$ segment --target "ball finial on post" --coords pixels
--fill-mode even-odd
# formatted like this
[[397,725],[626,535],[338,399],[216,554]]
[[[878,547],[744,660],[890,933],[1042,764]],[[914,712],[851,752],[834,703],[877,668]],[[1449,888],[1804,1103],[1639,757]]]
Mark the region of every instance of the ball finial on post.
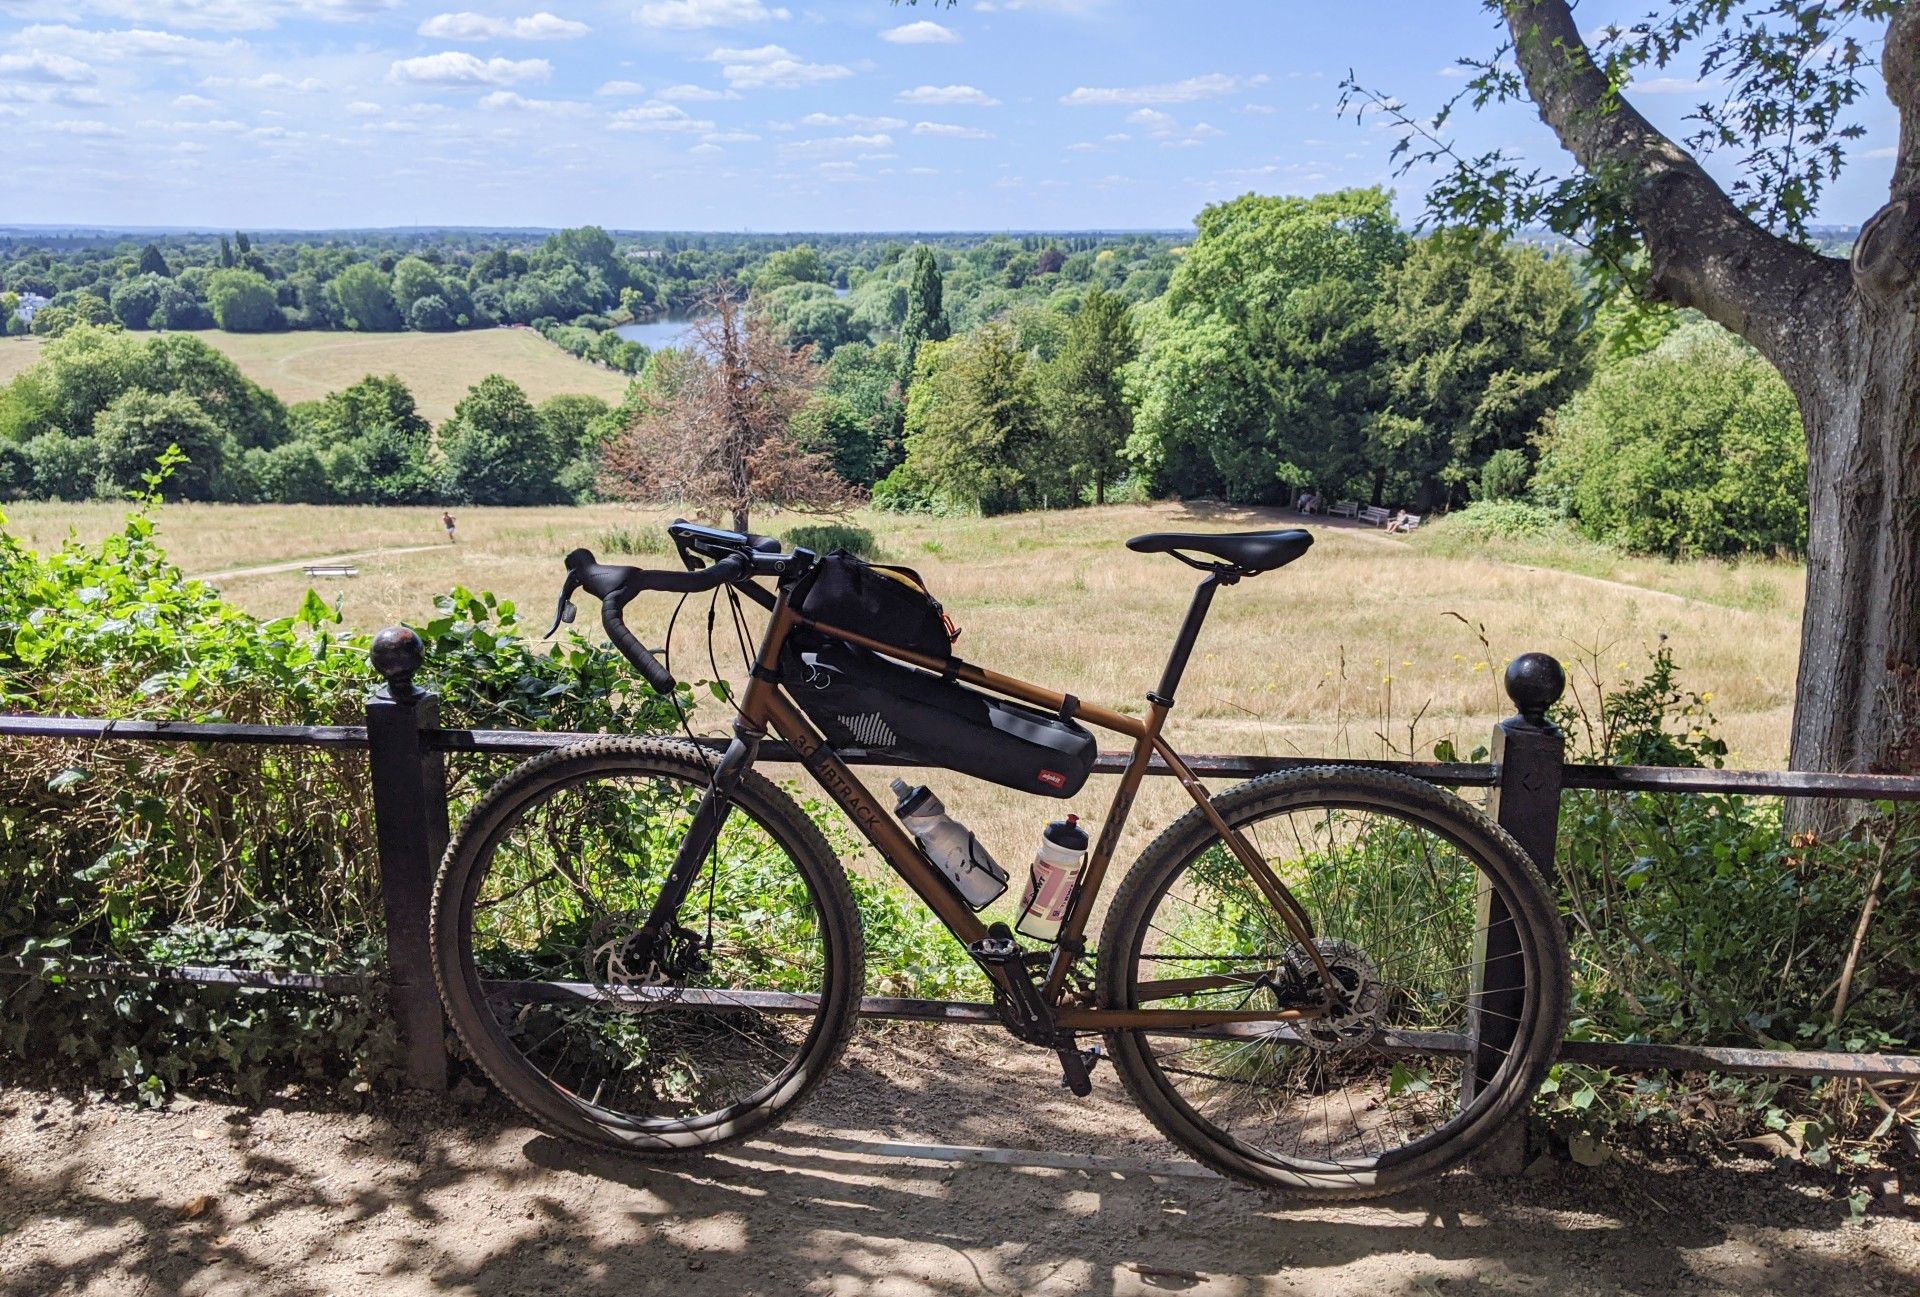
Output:
[[1561,664],[1553,655],[1540,652],[1529,652],[1519,656],[1508,665],[1505,674],[1505,689],[1521,716],[1536,726],[1546,724],[1546,713],[1563,695],[1566,685],[1566,676]]
[[372,665],[385,681],[387,695],[397,701],[407,701],[418,696],[412,680],[424,661],[424,645],[417,633],[406,626],[392,626],[379,631],[373,639],[369,654]]

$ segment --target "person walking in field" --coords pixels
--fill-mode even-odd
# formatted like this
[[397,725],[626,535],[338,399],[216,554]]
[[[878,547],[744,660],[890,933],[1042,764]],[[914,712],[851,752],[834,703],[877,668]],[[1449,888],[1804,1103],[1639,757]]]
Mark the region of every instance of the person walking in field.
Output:
[[455,532],[455,520],[450,511],[443,510],[442,523],[450,543],[457,543]]

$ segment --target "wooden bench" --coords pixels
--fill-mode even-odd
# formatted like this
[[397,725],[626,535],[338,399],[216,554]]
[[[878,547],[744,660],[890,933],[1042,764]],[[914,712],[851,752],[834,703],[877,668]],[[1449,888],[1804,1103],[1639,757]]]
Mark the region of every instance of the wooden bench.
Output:
[[1394,516],[1392,511],[1376,506],[1369,505],[1361,509],[1358,514],[1358,520],[1369,525],[1383,525]]
[[1389,526],[1390,534],[1409,534],[1420,525],[1423,516],[1407,514],[1401,519],[1397,526]]
[[342,564],[314,564],[302,568],[306,576],[316,578],[346,578],[357,577],[358,570],[357,566]]
[[1347,500],[1337,502],[1330,506],[1328,512],[1332,515],[1343,516],[1349,518],[1355,518],[1360,507],[1356,501]]

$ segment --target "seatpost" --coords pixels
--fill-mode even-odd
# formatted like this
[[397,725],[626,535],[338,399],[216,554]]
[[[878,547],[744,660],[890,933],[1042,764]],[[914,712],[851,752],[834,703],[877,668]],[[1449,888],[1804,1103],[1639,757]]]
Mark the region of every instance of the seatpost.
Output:
[[1218,586],[1235,583],[1239,578],[1237,573],[1215,569],[1197,588],[1158,685],[1148,696],[1150,701],[1168,708],[1173,707],[1175,695]]

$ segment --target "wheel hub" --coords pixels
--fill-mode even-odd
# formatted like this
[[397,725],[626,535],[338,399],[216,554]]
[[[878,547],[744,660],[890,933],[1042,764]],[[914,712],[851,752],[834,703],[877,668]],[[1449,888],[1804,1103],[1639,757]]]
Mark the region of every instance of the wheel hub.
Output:
[[[1325,1017],[1301,1020],[1294,1025],[1305,1045],[1322,1052],[1335,1052],[1354,1048],[1372,1040],[1378,1029],[1377,1017],[1382,996],[1377,969],[1370,957],[1356,945],[1332,937],[1315,938],[1314,946],[1336,981],[1336,1003]],[[1285,968],[1298,985],[1318,995],[1323,981],[1316,963],[1304,944],[1296,943],[1284,954]]]
[[648,932],[637,915],[605,916],[596,921],[590,934],[588,962],[592,983],[612,1007],[640,1012],[679,1000],[691,975],[709,970],[705,937],[677,923],[659,932]]

